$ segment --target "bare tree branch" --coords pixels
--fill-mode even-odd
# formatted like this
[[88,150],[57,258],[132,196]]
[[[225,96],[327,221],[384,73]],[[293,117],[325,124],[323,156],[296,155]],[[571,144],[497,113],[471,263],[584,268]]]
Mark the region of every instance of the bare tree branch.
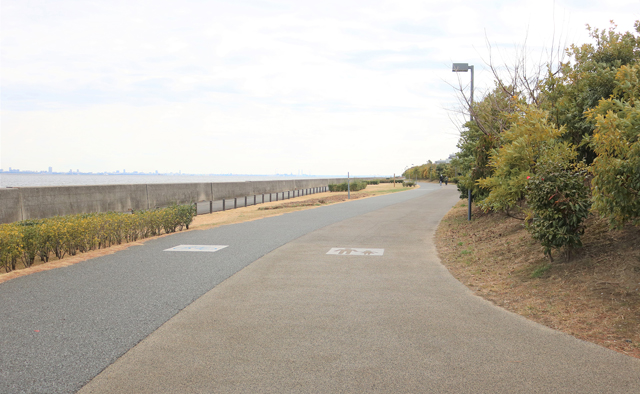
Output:
[[[554,75],[561,69],[565,51],[563,47],[556,43],[556,34],[554,29],[550,48],[542,48],[538,60],[535,64],[531,64],[528,43],[528,32],[522,45],[514,47],[515,59],[508,64],[503,60],[500,66],[495,59],[493,47],[485,31],[485,40],[489,59],[483,61],[494,78],[495,88],[482,96],[481,100],[471,103],[469,95],[465,94],[468,88],[468,84],[462,84],[460,75],[458,75],[458,86],[451,85],[456,91],[459,102],[464,109],[458,112],[462,113],[466,110],[482,133],[486,135],[498,134],[504,132],[509,126],[504,115],[517,111],[516,103],[522,101],[535,106],[539,106],[544,82],[549,75]],[[475,97],[481,97],[479,93]]]

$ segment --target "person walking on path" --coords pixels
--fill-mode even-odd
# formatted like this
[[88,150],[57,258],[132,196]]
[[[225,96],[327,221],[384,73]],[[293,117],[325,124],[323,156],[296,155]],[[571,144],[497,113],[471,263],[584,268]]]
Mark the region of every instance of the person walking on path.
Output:
[[443,180],[443,176],[441,173],[439,176],[439,185],[442,186]]

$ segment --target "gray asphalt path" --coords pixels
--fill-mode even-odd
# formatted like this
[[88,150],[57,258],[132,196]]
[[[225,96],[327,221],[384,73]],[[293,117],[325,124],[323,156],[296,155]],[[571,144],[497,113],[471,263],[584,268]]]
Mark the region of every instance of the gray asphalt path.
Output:
[[[285,244],[240,271],[180,312],[85,386],[79,393],[538,393],[640,393],[640,361],[557,332],[496,307],[474,295],[451,276],[439,261],[431,238],[440,218],[458,198],[454,189],[443,189],[325,226]],[[384,249],[384,255],[360,256],[327,254],[331,247]]]
[[[440,189],[435,185],[425,185],[421,189],[325,207],[203,231],[180,233],[147,242],[143,245],[68,267],[29,275],[0,284],[0,393],[73,393],[181,310],[232,275],[271,251],[303,235],[331,224],[424,196]],[[222,244],[231,246],[216,253],[170,253],[162,250],[181,244]]]

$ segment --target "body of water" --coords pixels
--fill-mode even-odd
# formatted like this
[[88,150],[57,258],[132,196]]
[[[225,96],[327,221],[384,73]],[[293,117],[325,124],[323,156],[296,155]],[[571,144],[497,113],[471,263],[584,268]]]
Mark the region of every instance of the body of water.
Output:
[[58,186],[101,185],[128,184],[184,183],[238,182],[251,181],[261,181],[307,179],[330,178],[340,178],[337,176],[327,176],[307,177],[303,176],[249,175],[102,175],[80,174],[76,175],[70,174],[32,174],[10,173],[0,173],[0,187],[25,187]]

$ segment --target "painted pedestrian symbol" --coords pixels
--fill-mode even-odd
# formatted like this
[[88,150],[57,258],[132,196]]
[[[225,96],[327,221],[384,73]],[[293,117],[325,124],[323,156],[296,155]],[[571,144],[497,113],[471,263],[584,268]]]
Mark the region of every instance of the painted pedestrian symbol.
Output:
[[358,256],[382,256],[384,252],[384,249],[360,248],[331,248],[327,254],[343,255]]
[[215,252],[224,248],[228,247],[228,245],[180,245],[164,250],[165,251],[171,251],[192,252]]

